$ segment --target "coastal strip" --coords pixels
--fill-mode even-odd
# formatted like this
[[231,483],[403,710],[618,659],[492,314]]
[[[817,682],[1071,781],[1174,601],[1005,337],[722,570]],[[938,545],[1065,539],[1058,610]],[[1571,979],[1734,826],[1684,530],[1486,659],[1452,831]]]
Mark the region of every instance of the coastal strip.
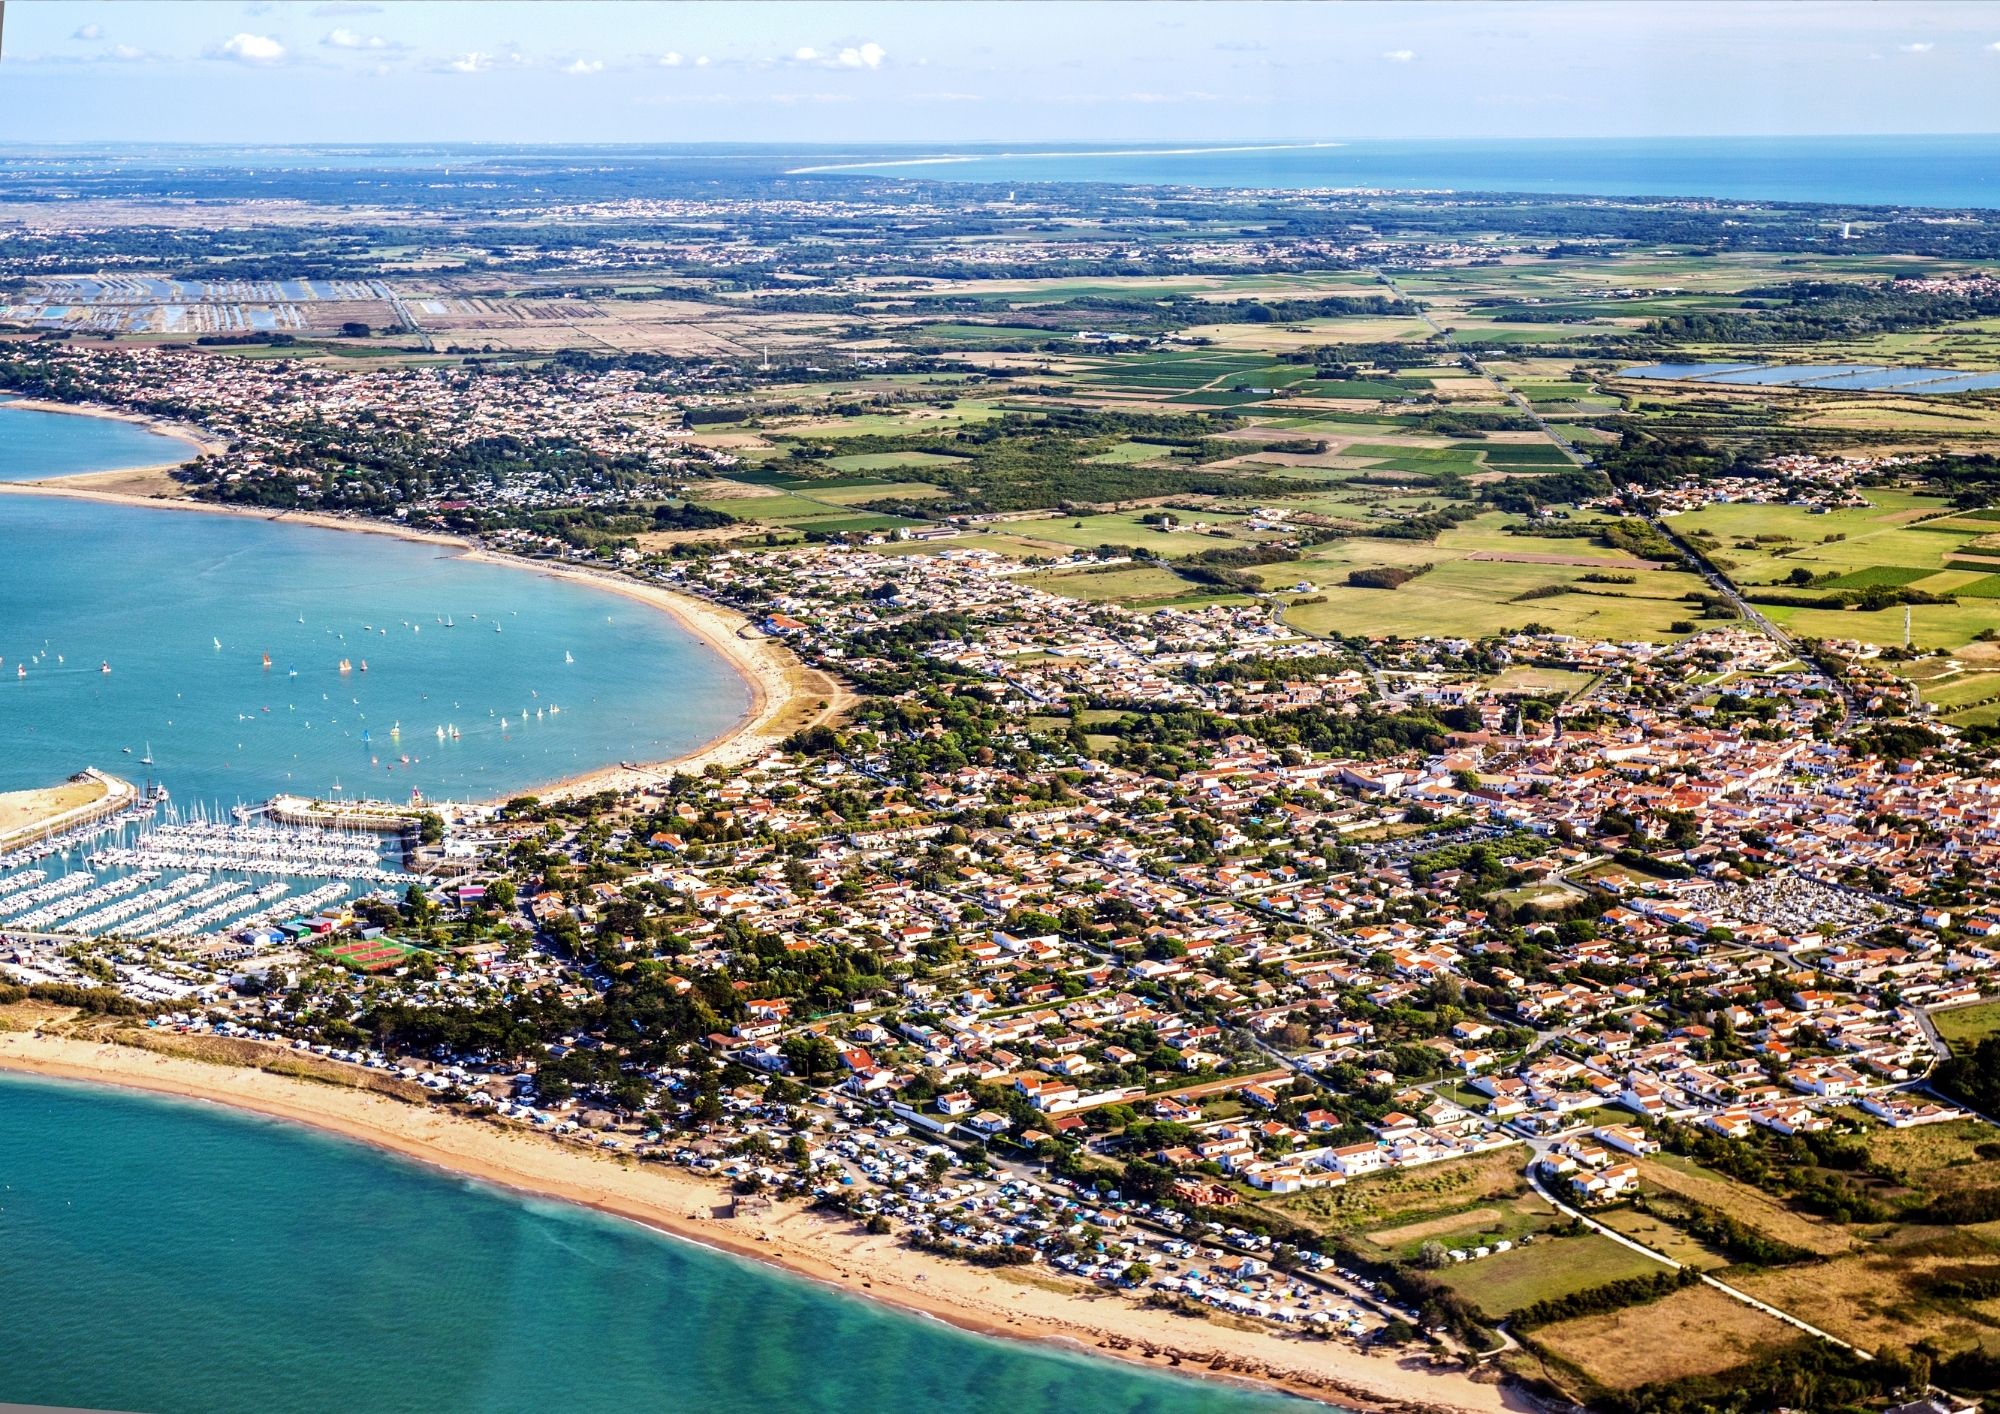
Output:
[[[725,1189],[671,1167],[615,1157],[501,1122],[480,1120],[360,1088],[168,1054],[103,1034],[89,1037],[0,1029],[0,1070],[127,1088],[221,1105],[322,1130],[505,1189],[574,1203],[983,1335],[1065,1345],[1159,1371],[1247,1382],[1368,1414],[1487,1414],[1532,1408],[1508,1390],[1410,1359],[1370,1353],[1341,1342],[1234,1327],[1141,1306],[1092,1287],[1072,1292],[1012,1281],[990,1269],[937,1260],[843,1220],[785,1206],[733,1218]],[[292,1054],[281,1047],[269,1047],[274,1065]]]
[[931,155],[923,157],[817,165],[788,169],[785,175],[870,171],[886,168],[965,164],[1007,159],[1026,160],[1189,156],[1273,152],[1343,147],[1346,143],[1330,141],[1220,146],[1099,150],[1014,151]]
[[[131,507],[231,516],[352,533],[376,534],[451,550],[458,558],[553,576],[619,595],[669,616],[686,632],[724,660],[745,683],[751,699],[744,713],[727,732],[691,751],[663,760],[611,765],[514,792],[558,799],[656,784],[673,774],[752,760],[795,731],[833,718],[852,703],[851,693],[829,675],[805,666],[781,641],[759,633],[742,614],[695,596],[604,570],[533,560],[495,552],[457,535],[322,513],[286,511],[212,503],[181,496],[140,494],[76,484],[89,476],[130,477],[142,470],[0,483],[0,495],[55,497]],[[48,410],[79,411],[57,403]]]
[[[37,398],[0,394],[0,406],[29,411],[77,415],[127,423],[184,443],[192,448],[192,455],[216,454],[226,449],[227,443],[207,430],[189,423],[168,420],[98,404],[79,404]],[[189,458],[185,457],[178,460],[119,469],[114,473],[83,472],[78,476],[129,475],[168,470],[184,465]]]

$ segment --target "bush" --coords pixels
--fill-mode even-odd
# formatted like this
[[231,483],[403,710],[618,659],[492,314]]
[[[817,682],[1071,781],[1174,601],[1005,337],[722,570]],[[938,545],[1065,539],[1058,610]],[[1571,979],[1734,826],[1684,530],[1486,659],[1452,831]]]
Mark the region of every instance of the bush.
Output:
[[1677,1291],[1700,1282],[1700,1273],[1692,1268],[1684,1268],[1614,1281],[1563,1296],[1539,1300],[1515,1311],[1509,1319],[1510,1328],[1520,1331],[1579,1317],[1603,1313],[1659,1300]]
[[1408,568],[1387,566],[1363,568],[1350,570],[1347,576],[1347,582],[1350,587],[1393,590],[1429,571],[1432,567],[1430,563]]

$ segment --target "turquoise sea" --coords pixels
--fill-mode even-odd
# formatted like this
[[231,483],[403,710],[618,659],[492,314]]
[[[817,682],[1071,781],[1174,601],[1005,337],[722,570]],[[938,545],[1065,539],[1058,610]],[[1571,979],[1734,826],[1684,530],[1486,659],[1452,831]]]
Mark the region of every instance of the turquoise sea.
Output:
[[976,1337],[572,1206],[517,1197],[333,1137],[216,1107],[103,1088],[0,1075],[0,1400],[170,1414],[449,1411],[646,1411],[963,1414],[1253,1414],[1306,1407],[1302,1402]]
[[[0,503],[0,686],[0,790],[45,784],[91,765],[136,778],[149,745],[158,777],[181,803],[259,801],[283,789],[405,799],[414,787],[432,799],[493,797],[628,759],[665,759],[721,735],[748,707],[748,689],[727,664],[660,612],[608,592],[503,565],[469,562],[435,546],[256,519],[9,494]],[[0,406],[0,465],[20,466],[22,446],[41,446],[28,476],[161,461],[157,436],[123,423]]]
[[1376,188],[1559,194],[1692,197],[1963,208],[2000,206],[2000,135],[1956,136],[1685,138],[1542,140],[1351,141],[1311,145],[1207,143],[957,145],[846,155],[827,152],[799,165],[831,172],[970,182],[1097,182],[1223,188]]
[[0,398],[0,481],[32,480],[85,472],[158,465],[187,459],[194,450],[189,443],[122,420],[22,408]]

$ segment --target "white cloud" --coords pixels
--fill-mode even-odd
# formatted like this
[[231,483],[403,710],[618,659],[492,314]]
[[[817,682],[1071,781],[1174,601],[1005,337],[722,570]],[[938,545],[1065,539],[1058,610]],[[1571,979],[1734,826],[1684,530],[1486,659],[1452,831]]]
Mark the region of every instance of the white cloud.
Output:
[[800,46],[790,55],[790,62],[797,64],[808,64],[831,69],[873,70],[879,68],[887,56],[887,51],[878,43],[871,41],[853,45],[846,45],[830,51],[823,51],[811,46]]
[[104,38],[104,32],[101,25],[94,23],[87,23],[77,28],[70,37],[75,40],[88,41],[95,41]]
[[701,55],[695,61],[696,67],[708,67],[711,62],[710,57],[706,55]]
[[563,73],[578,76],[587,76],[603,72],[605,65],[602,60],[592,60],[579,57],[564,67]]
[[493,59],[492,55],[476,51],[471,51],[455,59],[448,61],[445,66],[449,71],[467,74],[483,73],[492,67]]
[[319,40],[322,46],[336,49],[384,51],[403,48],[402,46],[376,34],[364,34],[345,27],[336,27]]
[[1387,60],[1398,63],[1408,63],[1413,61],[1418,57],[1415,51],[1410,49],[1398,49],[1385,52],[1382,57]]
[[283,62],[287,55],[286,47],[274,37],[240,32],[226,41],[208,51],[209,56],[254,65],[270,65]]
[[1899,52],[1907,54],[1918,55],[1930,52],[1935,48],[1934,44],[1930,42],[1913,42],[1903,44],[1898,46]]
[[684,61],[682,55],[676,51],[670,51],[658,57],[656,62],[660,67],[680,67]]
[[148,60],[153,57],[147,50],[128,44],[120,43],[111,46],[102,57],[119,62],[139,62]]
[[886,56],[886,52],[880,44],[868,42],[861,45],[842,48],[833,61],[840,67],[874,69],[879,68]]

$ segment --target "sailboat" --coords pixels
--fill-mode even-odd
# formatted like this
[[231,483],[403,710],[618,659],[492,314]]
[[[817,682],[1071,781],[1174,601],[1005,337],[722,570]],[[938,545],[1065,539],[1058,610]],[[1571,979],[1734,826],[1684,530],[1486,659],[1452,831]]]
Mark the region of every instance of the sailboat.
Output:
[[145,748],[145,754],[139,758],[141,765],[151,766],[155,763],[150,750],[150,742],[148,741]]
[[570,651],[565,650],[564,660],[566,664],[573,664],[574,661],[573,656]]
[[270,656],[267,652],[262,655],[262,665],[265,669],[269,669],[271,665],[271,660]]

